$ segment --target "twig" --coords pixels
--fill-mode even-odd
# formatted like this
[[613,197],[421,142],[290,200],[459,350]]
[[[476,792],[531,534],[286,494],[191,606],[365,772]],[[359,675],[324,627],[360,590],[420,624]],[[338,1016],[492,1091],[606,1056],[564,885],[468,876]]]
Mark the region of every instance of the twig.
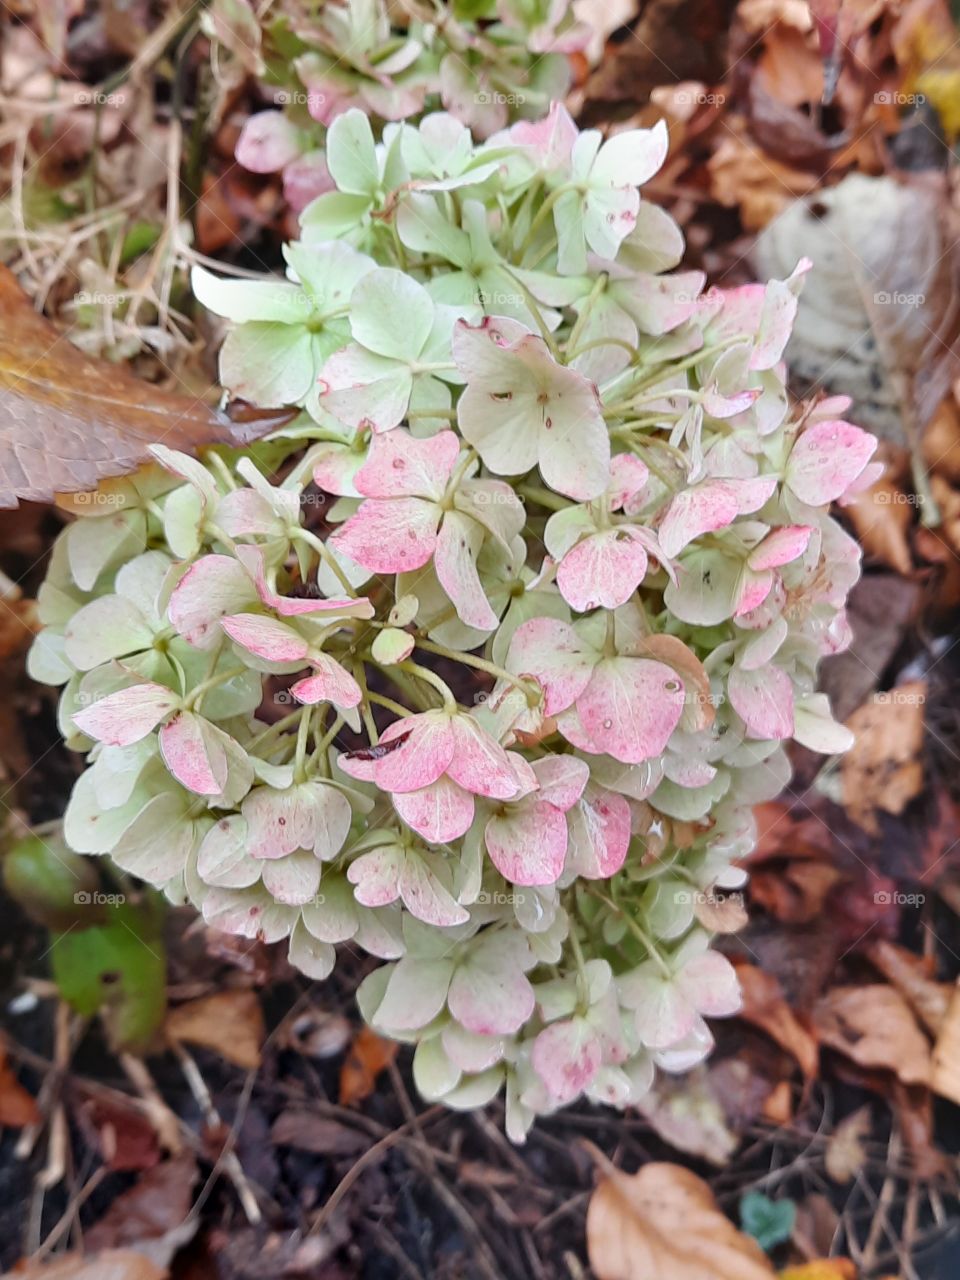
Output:
[[[231,1133],[224,1144],[215,1164],[211,1179],[222,1169],[234,1187],[239,1201],[249,1222],[254,1226],[261,1221],[262,1215],[252,1187],[232,1146],[233,1138]],[[170,1046],[177,1057],[188,1085],[203,1114],[207,1126],[214,1131],[222,1129],[223,1122],[216,1108],[206,1083],[193,1058],[179,1042],[171,1040]]]

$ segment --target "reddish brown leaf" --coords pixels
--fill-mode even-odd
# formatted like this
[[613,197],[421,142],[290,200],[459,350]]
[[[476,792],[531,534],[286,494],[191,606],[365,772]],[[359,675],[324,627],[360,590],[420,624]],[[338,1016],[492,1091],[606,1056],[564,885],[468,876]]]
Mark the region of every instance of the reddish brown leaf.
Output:
[[79,1253],[70,1253],[51,1261],[25,1266],[14,1273],[19,1280],[165,1280],[169,1275],[168,1269],[159,1267],[141,1253],[127,1249],[117,1250],[107,1250],[101,1253],[85,1256]]
[[90,358],[79,351],[60,330],[34,311],[10,270],[0,267],[0,507],[16,507],[18,499],[49,501],[57,494],[93,490],[101,479],[131,472],[147,459],[147,446],[156,441],[190,453],[214,443],[241,444],[257,438],[277,426],[276,414],[260,413],[256,421],[240,425],[196,396],[166,391],[138,379],[124,366]]
[[813,1079],[817,1076],[819,1057],[816,1041],[811,1033],[801,1023],[786,1001],[776,977],[750,964],[737,965],[737,972],[743,994],[743,1006],[737,1015],[761,1029],[796,1059],[805,1077]]
[[0,1128],[5,1127],[20,1128],[37,1123],[40,1119],[40,1114],[35,1101],[31,1094],[20,1084],[6,1060],[5,1050],[0,1044]]
[[366,1027],[358,1033],[342,1066],[340,1077],[340,1102],[344,1105],[350,1105],[362,1101],[373,1093],[378,1075],[396,1058],[398,1047],[396,1042],[383,1039]]

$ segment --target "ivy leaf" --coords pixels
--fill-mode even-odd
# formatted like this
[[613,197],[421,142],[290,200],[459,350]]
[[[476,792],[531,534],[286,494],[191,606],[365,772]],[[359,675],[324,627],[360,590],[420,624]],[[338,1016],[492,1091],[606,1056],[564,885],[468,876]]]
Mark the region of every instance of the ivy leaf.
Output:
[[750,1192],[742,1197],[739,1208],[742,1227],[766,1252],[787,1240],[791,1235],[796,1217],[796,1204],[790,1200],[774,1201],[760,1192]]
[[0,310],[5,318],[0,335],[0,508],[16,507],[19,499],[43,502],[52,501],[55,494],[90,491],[104,478],[127,474],[149,459],[148,445],[158,442],[189,453],[211,444],[245,444],[279,425],[275,417],[264,414],[241,424],[193,396],[166,391],[142,381],[122,366],[84,356],[54,325],[36,313],[9,270],[0,265]]

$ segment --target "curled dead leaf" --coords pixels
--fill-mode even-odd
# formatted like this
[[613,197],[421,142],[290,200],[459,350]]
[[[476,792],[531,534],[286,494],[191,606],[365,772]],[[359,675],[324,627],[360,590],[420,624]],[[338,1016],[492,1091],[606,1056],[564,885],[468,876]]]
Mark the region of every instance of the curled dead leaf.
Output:
[[629,1176],[603,1160],[605,1174],[591,1198],[586,1218],[587,1248],[591,1268],[599,1280],[771,1280],[776,1274],[757,1242],[737,1229],[721,1212],[707,1183],[690,1171],[674,1164],[653,1162]]
[[34,1265],[28,1264],[16,1272],[17,1280],[167,1280],[169,1271],[156,1265],[142,1254],[130,1249],[109,1249],[88,1256],[78,1253],[69,1253],[55,1260]]
[[736,968],[744,1003],[737,1016],[762,1030],[795,1059],[807,1079],[815,1079],[818,1073],[819,1055],[815,1038],[800,1021],[785,999],[781,986],[776,977],[753,965],[740,963]]
[[932,978],[924,960],[905,948],[880,938],[871,944],[867,953],[870,960],[907,1001],[920,1021],[932,1035],[936,1036],[942,1028],[946,1018],[954,989],[950,983],[940,982]]
[[854,398],[859,420],[886,439],[918,452],[922,433],[944,399],[960,369],[960,290],[956,289],[960,262],[945,185],[938,176],[926,175],[907,180],[853,173],[836,185],[791,205],[758,239],[755,254],[756,267],[765,279],[787,275],[800,256],[808,255],[816,264],[800,302],[794,331],[785,355],[799,383],[836,387]]
[[265,1036],[263,1013],[257,996],[251,991],[237,990],[217,993],[176,1006],[167,1015],[166,1032],[171,1039],[195,1044],[214,1051],[227,1060],[246,1070],[256,1070],[261,1064],[261,1049]]
[[936,1093],[960,1105],[960,984],[954,990],[934,1047],[932,1061],[931,1086]]
[[850,818],[872,834],[879,833],[876,810],[898,815],[923,788],[923,766],[920,755],[923,742],[926,681],[911,681],[886,692],[876,693],[845,722],[855,735],[855,744],[841,762],[841,793],[844,806]]
[[893,1071],[905,1084],[927,1084],[931,1073],[931,1056],[928,1041],[918,1027],[908,1004],[894,987],[878,984],[838,987],[827,993],[814,1008],[814,1024],[822,1045],[835,1049],[862,1067]]
[[196,396],[165,391],[134,376],[126,366],[88,357],[70,342],[67,336],[35,311],[8,268],[0,266],[0,453],[0,507],[16,507],[19,499],[50,502],[57,492],[93,491],[100,479],[129,473],[148,458],[147,445],[157,442],[188,452],[216,443],[241,445],[257,438],[277,426],[277,414],[261,413],[251,422],[237,423]]

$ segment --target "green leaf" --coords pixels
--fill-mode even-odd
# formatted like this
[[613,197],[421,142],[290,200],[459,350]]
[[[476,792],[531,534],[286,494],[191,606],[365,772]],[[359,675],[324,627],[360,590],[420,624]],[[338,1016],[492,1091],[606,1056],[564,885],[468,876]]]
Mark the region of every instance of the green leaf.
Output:
[[742,1227],[766,1252],[790,1238],[796,1218],[796,1204],[788,1199],[774,1201],[760,1192],[750,1192],[742,1197],[739,1208]]
[[145,1052],[153,1041],[165,1017],[166,960],[161,930],[163,913],[162,900],[155,894],[140,904],[127,903],[120,895],[111,895],[115,900],[106,902],[106,922],[87,928],[75,928],[56,937],[51,948],[52,975],[63,999],[81,1015],[90,1017],[102,1011],[112,1049],[119,1051]]
[[3,883],[6,890],[30,918],[52,929],[69,929],[85,919],[89,923],[96,908],[93,900],[100,883],[96,867],[87,859],[72,852],[60,840],[32,835],[16,842],[3,859]]

